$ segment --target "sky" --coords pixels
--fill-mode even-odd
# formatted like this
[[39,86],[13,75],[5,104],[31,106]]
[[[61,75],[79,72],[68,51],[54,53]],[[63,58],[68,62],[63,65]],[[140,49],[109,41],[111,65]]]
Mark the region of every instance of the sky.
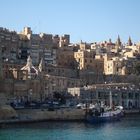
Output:
[[88,42],[98,42],[106,40],[112,39],[112,41],[116,41],[118,34],[123,42],[127,42],[129,36],[131,36],[132,41],[136,43],[140,41],[140,0],[0,0],[0,26],[8,29],[17,31],[18,32],[22,31],[25,26],[31,27],[33,33],[38,33],[42,32],[55,35],[56,34],[62,35],[65,34],[70,34],[71,43],[77,43],[81,41]]

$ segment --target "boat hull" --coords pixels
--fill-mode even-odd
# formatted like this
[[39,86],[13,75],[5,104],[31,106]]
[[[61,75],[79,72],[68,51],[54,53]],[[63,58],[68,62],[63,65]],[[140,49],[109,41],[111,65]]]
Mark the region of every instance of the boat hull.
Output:
[[87,115],[86,120],[88,121],[86,122],[93,123],[100,123],[113,122],[121,120],[122,116],[121,112],[119,113],[114,115],[108,116],[95,116]]

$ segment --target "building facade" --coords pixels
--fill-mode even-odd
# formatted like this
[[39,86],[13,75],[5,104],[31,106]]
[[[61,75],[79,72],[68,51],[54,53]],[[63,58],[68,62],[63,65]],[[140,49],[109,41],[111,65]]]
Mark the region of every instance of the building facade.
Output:
[[111,91],[112,99],[112,104],[115,105],[121,105],[126,109],[139,109],[140,107],[140,92],[139,94],[140,89],[137,87],[131,84],[123,83],[116,83],[112,84],[101,84],[90,86],[84,87],[68,88],[68,93],[69,93],[73,96],[75,96],[78,101],[86,103],[85,102],[93,103],[102,102],[106,105],[110,105],[110,93]]

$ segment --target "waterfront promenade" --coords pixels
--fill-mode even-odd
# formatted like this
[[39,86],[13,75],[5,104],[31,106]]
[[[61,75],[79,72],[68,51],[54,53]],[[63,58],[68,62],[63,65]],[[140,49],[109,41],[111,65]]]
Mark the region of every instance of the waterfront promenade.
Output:
[[[85,117],[85,111],[81,109],[69,108],[63,108],[61,109],[57,109],[53,111],[48,111],[48,109],[23,109],[17,110],[11,115],[6,115],[0,118],[0,123],[17,123],[28,122],[45,121],[84,121]],[[9,108],[9,112],[11,112],[11,108],[13,110],[10,106]]]
[[[0,124],[9,123],[26,123],[31,122],[48,121],[84,121],[85,119],[85,110],[81,109],[73,108],[68,108],[56,109],[53,111],[48,111],[48,109],[23,109],[15,110],[9,106],[5,106],[7,107],[1,107],[0,113],[1,111],[0,120]],[[125,114],[126,116],[131,115],[135,115],[140,114],[140,111],[138,110],[125,110]],[[3,116],[2,114],[3,112]]]

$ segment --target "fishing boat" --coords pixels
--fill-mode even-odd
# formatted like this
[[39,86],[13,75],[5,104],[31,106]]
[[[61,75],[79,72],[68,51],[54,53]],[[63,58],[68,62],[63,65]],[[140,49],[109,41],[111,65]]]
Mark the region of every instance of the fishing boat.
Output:
[[123,107],[121,106],[112,106],[112,94],[110,90],[110,105],[109,107],[103,106],[102,106],[99,104],[97,104],[94,108],[90,109],[89,108],[87,112],[86,110],[86,118],[87,122],[92,123],[101,123],[108,122],[112,122],[116,121],[121,120],[121,119],[123,115]]

